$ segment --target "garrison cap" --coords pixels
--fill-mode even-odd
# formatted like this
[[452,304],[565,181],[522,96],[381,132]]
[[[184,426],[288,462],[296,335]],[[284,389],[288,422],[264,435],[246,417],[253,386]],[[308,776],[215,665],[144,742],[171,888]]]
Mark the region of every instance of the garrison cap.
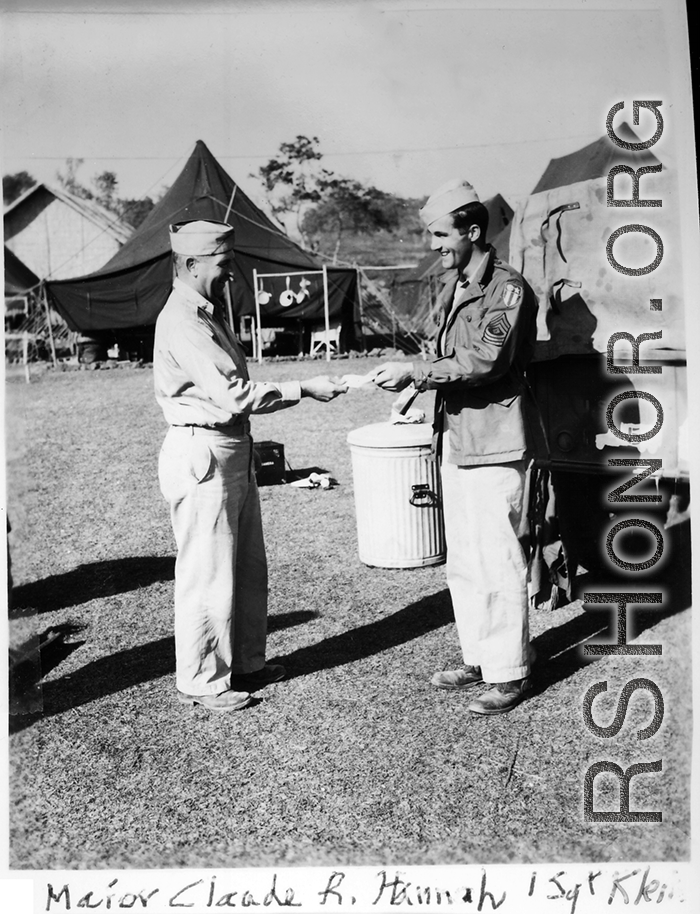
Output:
[[199,256],[225,253],[233,249],[234,241],[234,230],[232,226],[226,223],[203,220],[190,220],[170,225],[169,230],[170,243],[173,252],[184,255]]
[[479,202],[479,198],[472,185],[467,180],[453,179],[444,184],[431,195],[419,213],[421,220],[428,226],[438,219],[472,202]]

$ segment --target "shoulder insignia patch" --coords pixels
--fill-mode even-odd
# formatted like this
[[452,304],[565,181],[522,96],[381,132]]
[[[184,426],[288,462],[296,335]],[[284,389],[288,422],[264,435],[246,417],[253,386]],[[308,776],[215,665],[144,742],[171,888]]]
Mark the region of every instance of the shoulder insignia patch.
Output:
[[506,314],[502,311],[498,316],[493,318],[487,325],[482,336],[483,341],[498,346],[503,345],[511,328],[511,325]]
[[522,297],[522,287],[517,283],[510,281],[505,283],[502,295],[502,300],[506,308],[514,308],[519,304]]

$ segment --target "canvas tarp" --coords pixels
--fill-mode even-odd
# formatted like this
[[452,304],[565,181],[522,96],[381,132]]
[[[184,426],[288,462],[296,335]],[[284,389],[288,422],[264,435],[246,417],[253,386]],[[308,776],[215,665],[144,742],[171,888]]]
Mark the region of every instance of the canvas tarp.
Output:
[[[47,283],[47,289],[53,304],[65,318],[71,329],[83,332],[123,329],[153,325],[169,294],[172,279],[168,224],[193,219],[227,221],[235,227],[236,280],[231,287],[234,314],[238,316],[255,314],[254,273],[283,273],[283,277],[265,282],[265,289],[273,294],[261,307],[262,326],[279,326],[300,321],[324,324],[324,300],[321,264],[297,245],[256,206],[226,172],[202,141],[198,141],[182,172],[142,224],[111,260],[100,270],[82,277]],[[341,324],[346,341],[354,337],[359,326],[359,311],[356,270],[344,268],[327,268],[330,319],[333,324]],[[295,294],[299,292],[300,272],[318,273],[307,277],[306,294],[286,305],[287,274]]]
[[[516,207],[510,239],[510,262],[531,284],[539,301],[537,359],[552,359],[564,355],[580,355],[607,352],[608,339],[613,333],[624,332],[636,337],[641,334],[661,331],[661,338],[644,342],[644,354],[656,350],[685,351],[682,298],[682,270],[678,246],[666,245],[658,267],[643,275],[627,275],[613,268],[608,261],[606,248],[609,237],[621,227],[643,221],[662,238],[672,236],[673,207],[671,182],[666,181],[662,207],[647,210],[647,218],[640,221],[634,210],[607,206],[607,178],[601,178],[556,188],[529,196]],[[657,243],[644,232],[624,232],[614,243],[612,254],[620,265],[633,269],[643,269],[654,261],[658,251]],[[650,304],[651,299],[662,299],[661,310],[655,310]]]
[[[551,160],[531,193],[535,194],[560,187],[606,176],[613,165],[623,164],[636,169],[645,166],[659,164],[657,159],[650,153],[645,150],[638,151],[621,149],[613,144],[607,135],[570,154]],[[509,256],[512,219],[490,240],[502,259],[508,260]],[[627,142],[636,143],[640,140],[629,125],[623,122],[616,131],[619,137]]]

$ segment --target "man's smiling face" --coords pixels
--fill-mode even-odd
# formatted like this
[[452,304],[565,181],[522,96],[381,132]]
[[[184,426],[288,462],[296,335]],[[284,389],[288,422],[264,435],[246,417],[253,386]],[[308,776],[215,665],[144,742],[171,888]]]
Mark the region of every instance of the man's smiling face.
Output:
[[455,268],[462,274],[471,257],[474,246],[469,233],[463,234],[454,226],[452,214],[448,213],[435,221],[429,227],[432,237],[431,250],[440,252],[443,266],[446,270]]
[[235,262],[233,251],[220,254],[201,256],[197,258],[197,291],[210,301],[217,302],[221,301],[224,292],[224,288],[227,281],[234,278],[234,266]]

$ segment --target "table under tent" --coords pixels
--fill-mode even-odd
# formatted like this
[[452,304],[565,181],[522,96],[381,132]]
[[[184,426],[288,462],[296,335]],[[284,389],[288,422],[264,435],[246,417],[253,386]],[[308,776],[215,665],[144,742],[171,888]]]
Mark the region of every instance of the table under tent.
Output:
[[5,311],[4,322],[5,358],[11,362],[22,362],[25,367],[25,376],[29,380],[29,363],[71,354],[72,334],[61,317],[48,306],[41,281],[6,245],[4,251],[4,279]]

